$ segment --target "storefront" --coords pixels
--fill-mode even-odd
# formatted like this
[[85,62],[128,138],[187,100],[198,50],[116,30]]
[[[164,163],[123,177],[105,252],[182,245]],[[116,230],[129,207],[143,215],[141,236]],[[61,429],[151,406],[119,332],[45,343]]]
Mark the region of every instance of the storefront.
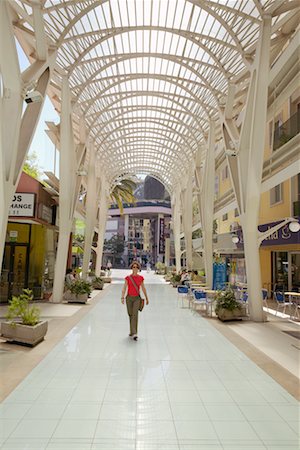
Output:
[[[300,232],[291,232],[288,224],[271,235],[262,242],[260,250],[261,267],[263,287],[267,288],[271,292],[278,290],[289,291],[294,290],[300,292]],[[264,231],[279,223],[275,222],[262,225],[259,227],[260,231]]]
[[0,302],[6,302],[14,295],[19,295],[25,287],[32,289],[35,298],[42,298],[45,290],[51,289],[54,276],[54,266],[57,241],[57,228],[54,224],[56,220],[56,205],[50,194],[46,191],[41,183],[23,172],[17,190],[12,202],[9,214],[9,221],[7,227],[6,239],[0,281]]

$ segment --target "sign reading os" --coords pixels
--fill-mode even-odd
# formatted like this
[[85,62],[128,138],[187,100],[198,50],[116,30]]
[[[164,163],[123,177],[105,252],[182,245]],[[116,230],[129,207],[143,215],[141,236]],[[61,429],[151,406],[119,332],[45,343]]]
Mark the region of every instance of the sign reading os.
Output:
[[13,198],[9,211],[9,216],[32,217],[34,217],[34,209],[35,195],[31,193],[16,193],[13,197]]

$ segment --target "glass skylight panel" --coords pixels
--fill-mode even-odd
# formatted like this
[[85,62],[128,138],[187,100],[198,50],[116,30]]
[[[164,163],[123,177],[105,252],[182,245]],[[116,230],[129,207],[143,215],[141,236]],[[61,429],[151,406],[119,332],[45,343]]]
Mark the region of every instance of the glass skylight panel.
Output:
[[[125,170],[132,173],[138,167],[145,171],[145,165],[149,164],[147,170],[171,185],[181,171],[185,170],[187,159],[191,159],[209,129],[209,115],[218,119],[218,99],[227,92],[228,80],[246,68],[239,49],[253,48],[258,37],[260,13],[253,0],[211,0],[199,1],[199,5],[185,0],[110,0],[103,3],[87,0],[57,2],[53,0],[46,0],[43,6],[49,8],[44,16],[46,31],[54,44],[62,34],[66,40],[58,50],[57,64],[68,74],[73,94],[78,97],[78,106],[86,117],[87,124],[96,140],[97,151],[108,164],[107,173],[112,177]],[[32,7],[20,0],[15,0],[27,14],[32,15]],[[260,6],[264,8],[274,4],[274,0],[260,0]],[[114,36],[104,37],[115,28],[121,28]],[[247,77],[239,88],[246,90],[249,83]],[[135,30],[136,26],[154,27],[155,29]],[[60,74],[56,74],[55,83],[59,86],[61,82]],[[24,27],[31,28],[24,15]],[[187,33],[186,37],[180,36],[180,29]],[[242,92],[236,99],[246,97]],[[132,27],[128,32],[123,27]],[[150,53],[157,56],[145,56]],[[281,19],[282,15],[272,23]],[[155,27],[162,27],[159,31]]]

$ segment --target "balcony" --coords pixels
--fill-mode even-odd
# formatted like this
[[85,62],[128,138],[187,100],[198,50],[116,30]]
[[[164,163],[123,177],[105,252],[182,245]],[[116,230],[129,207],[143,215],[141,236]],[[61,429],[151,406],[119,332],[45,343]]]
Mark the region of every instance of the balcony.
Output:
[[296,217],[300,216],[300,201],[297,201],[293,202],[293,216]]
[[300,110],[299,110],[294,114],[293,114],[290,118],[274,131],[273,150],[274,151],[275,151],[285,144],[287,142],[297,135],[300,131]]

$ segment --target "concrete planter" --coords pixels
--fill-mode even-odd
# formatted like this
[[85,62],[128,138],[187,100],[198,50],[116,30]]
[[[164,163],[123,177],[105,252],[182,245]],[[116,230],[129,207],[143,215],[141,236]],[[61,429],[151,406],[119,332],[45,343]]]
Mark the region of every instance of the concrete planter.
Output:
[[88,295],[87,293],[83,294],[77,294],[69,293],[66,299],[68,302],[73,303],[86,303],[88,299]]
[[222,321],[238,320],[244,317],[247,317],[246,309],[245,305],[241,305],[241,307],[233,309],[232,311],[224,308],[219,308],[217,312],[216,313],[219,319]]
[[101,277],[104,283],[111,283],[112,280],[111,277]]
[[25,325],[20,323],[2,322],[1,325],[1,336],[7,340],[10,341],[26,344],[32,346],[36,345],[43,340],[47,332],[48,326],[48,321],[42,321],[37,324],[33,326]]

